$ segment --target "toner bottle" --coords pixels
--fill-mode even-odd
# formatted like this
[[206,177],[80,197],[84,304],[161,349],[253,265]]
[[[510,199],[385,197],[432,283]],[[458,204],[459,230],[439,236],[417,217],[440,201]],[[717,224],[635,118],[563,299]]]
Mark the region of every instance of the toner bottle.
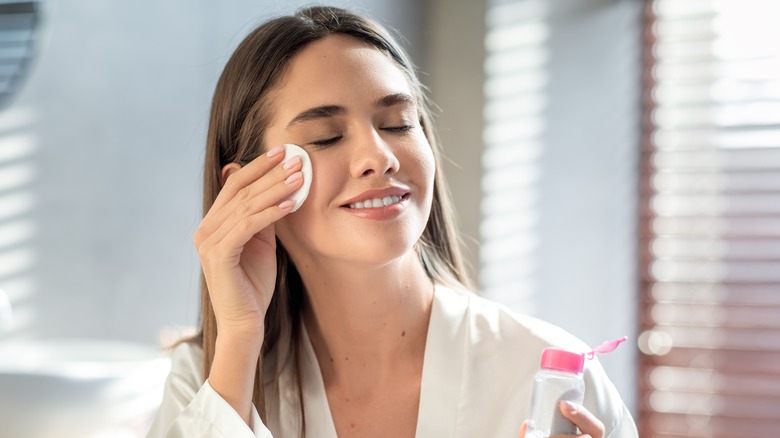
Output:
[[577,435],[578,431],[576,426],[562,414],[560,407],[561,401],[566,400],[578,404],[583,404],[585,387],[583,377],[583,371],[586,358],[591,359],[598,353],[607,353],[613,351],[619,344],[628,338],[624,337],[616,340],[607,342],[588,353],[574,352],[556,348],[548,348],[543,351],[539,370],[535,376],[530,415],[525,438],[546,438],[552,435],[565,434]]

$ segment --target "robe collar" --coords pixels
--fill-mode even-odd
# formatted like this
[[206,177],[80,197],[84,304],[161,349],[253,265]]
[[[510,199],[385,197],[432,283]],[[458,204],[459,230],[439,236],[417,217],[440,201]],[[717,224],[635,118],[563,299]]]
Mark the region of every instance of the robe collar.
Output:
[[[456,291],[441,285],[435,285],[432,307],[425,347],[419,409],[415,437],[423,438],[456,437],[462,397],[465,365],[467,361],[469,340],[467,318],[468,292]],[[305,329],[303,331],[302,392],[306,415],[306,435],[324,438],[338,438],[329,406],[319,365],[309,337]],[[282,413],[286,411],[292,413],[292,409],[282,409]],[[281,423],[286,421],[280,417]]]

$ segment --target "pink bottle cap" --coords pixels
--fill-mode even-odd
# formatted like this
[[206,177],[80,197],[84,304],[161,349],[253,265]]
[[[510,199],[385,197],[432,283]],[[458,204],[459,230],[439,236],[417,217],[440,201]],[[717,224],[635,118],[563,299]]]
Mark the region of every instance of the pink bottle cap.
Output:
[[540,367],[542,368],[573,373],[582,373],[584,367],[585,355],[581,353],[576,353],[561,349],[555,348],[547,348],[543,350]]
[[579,374],[583,372],[585,359],[593,359],[596,354],[605,354],[613,351],[622,343],[628,339],[626,336],[610,341],[604,343],[587,353],[579,353],[557,348],[547,348],[543,350],[540,367],[542,368]]

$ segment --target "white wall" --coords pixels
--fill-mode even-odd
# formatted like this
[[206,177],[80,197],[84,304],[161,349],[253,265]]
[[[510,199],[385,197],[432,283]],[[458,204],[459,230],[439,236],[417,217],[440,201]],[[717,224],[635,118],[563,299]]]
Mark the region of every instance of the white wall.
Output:
[[[202,157],[211,95],[222,66],[244,35],[265,18],[290,12],[309,2],[280,0],[219,2],[202,0],[154,1],[123,1],[69,0],[44,3],[40,50],[22,90],[10,106],[0,111],[0,177],[17,178],[10,189],[0,188],[0,287],[6,290],[14,308],[14,328],[0,334],[3,338],[66,337],[108,338],[155,343],[162,326],[197,324],[199,267],[190,237],[199,223]],[[367,13],[402,32],[412,44],[410,51],[419,57],[420,16],[418,4],[411,0],[331,1]]]
[[428,2],[425,33],[426,39],[425,55],[422,59],[422,79],[428,85],[431,97],[436,106],[434,110],[436,126],[444,153],[443,166],[458,213],[457,217],[467,265],[471,277],[476,280],[479,267],[480,211],[483,144],[482,140],[484,96],[483,90],[485,49],[484,45],[486,0],[455,1],[447,0],[433,0]]
[[[636,393],[636,348],[638,180],[641,60],[641,2],[629,0],[541,0],[465,1],[433,0],[429,10],[433,36],[426,61],[434,100],[443,108],[438,123],[447,156],[454,162],[444,167],[451,179],[464,237],[472,252],[471,263],[482,267],[480,282],[484,293],[516,310],[556,323],[592,345],[624,335],[630,336],[632,341],[601,361],[629,406],[634,406]],[[515,230],[497,234],[496,240],[513,243],[514,248],[501,248],[493,255],[482,235],[482,246],[470,243],[471,238],[480,236],[480,220],[491,211],[479,211],[483,198],[479,188],[483,177],[482,104],[484,47],[474,45],[486,26],[475,20],[483,16],[488,4],[514,4],[517,19],[529,19],[530,26],[513,35],[517,38],[540,38],[535,56],[540,54],[540,64],[526,76],[512,78],[513,85],[530,78],[535,88],[526,94],[541,103],[536,112],[518,109],[518,121],[511,128],[520,132],[539,122],[540,132],[517,143],[525,162],[510,171],[513,181],[521,181],[508,202],[518,204],[509,220]],[[523,24],[506,14],[499,18],[516,26]],[[493,281],[493,272],[510,275]]]
[[630,404],[636,396],[638,288],[638,244],[641,65],[641,1],[590,0],[581,2],[557,1],[551,9],[549,124],[543,138],[545,146],[541,157],[542,175],[540,182],[540,287],[537,294],[538,316],[563,326],[593,345],[625,335],[632,341],[601,360],[613,381]]

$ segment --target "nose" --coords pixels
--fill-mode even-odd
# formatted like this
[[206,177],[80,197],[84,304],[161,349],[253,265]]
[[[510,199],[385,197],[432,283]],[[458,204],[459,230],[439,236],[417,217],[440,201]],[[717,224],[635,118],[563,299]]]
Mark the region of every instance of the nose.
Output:
[[355,139],[354,152],[350,171],[353,177],[357,179],[370,176],[383,175],[390,175],[396,173],[400,166],[398,159],[391,145],[386,142],[379,134],[376,130],[372,128],[365,133],[367,134]]

